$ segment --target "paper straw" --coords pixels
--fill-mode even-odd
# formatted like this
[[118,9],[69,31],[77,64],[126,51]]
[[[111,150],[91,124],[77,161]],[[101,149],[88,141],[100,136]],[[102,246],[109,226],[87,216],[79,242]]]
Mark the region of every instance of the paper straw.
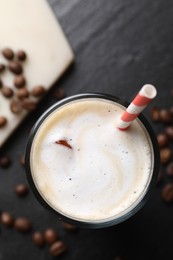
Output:
[[127,129],[131,124],[135,118],[139,115],[152,100],[157,95],[157,91],[155,87],[153,85],[147,84],[143,86],[137,95],[128,107],[121,117],[118,123],[118,128],[123,131]]

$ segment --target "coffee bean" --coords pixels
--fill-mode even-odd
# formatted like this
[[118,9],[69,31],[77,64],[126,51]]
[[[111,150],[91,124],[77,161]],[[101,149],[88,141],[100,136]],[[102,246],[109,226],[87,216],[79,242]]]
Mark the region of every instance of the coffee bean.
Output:
[[14,56],[14,52],[9,48],[4,48],[6,49],[3,49],[2,53],[5,58],[9,60],[12,60]]
[[2,211],[1,216],[0,220],[1,218],[1,222],[4,226],[8,227],[12,227],[14,223],[14,220],[11,214],[7,212],[3,212]]
[[51,229],[47,229],[44,233],[44,235],[45,241],[49,244],[51,244],[55,242],[58,238],[58,234],[56,230],[49,228]]
[[58,241],[54,243],[53,243],[50,248],[50,252],[52,256],[58,256],[65,252],[66,251],[66,247],[63,241]]
[[8,64],[8,69],[9,67],[10,71],[17,75],[21,74],[23,70],[21,64],[16,61],[13,61]]
[[22,101],[22,103],[21,104],[23,108],[29,111],[31,111],[35,109],[37,104],[35,102],[31,101],[29,99]]
[[65,230],[70,231],[76,231],[77,227],[76,229],[76,226],[65,222],[62,222],[62,226]]
[[166,134],[162,133],[158,135],[157,134],[157,139],[159,146],[159,147],[163,147],[168,144],[168,138]]
[[3,84],[2,80],[0,78],[0,90],[2,88]]
[[152,120],[155,122],[159,122],[160,120],[160,115],[158,107],[152,107],[150,112]]
[[170,123],[172,121],[172,117],[170,111],[165,109],[161,109],[160,112],[160,118],[161,122],[166,123]]
[[10,105],[11,112],[15,114],[20,114],[22,111],[22,107],[20,103],[16,101],[12,101]]
[[34,233],[32,239],[33,237],[33,242],[38,246],[40,247],[44,245],[45,244],[45,240],[43,234],[40,232],[36,232]]
[[18,60],[22,61],[26,60],[27,56],[25,52],[26,51],[20,50],[16,53],[16,55],[18,59]]
[[46,91],[44,87],[42,86],[37,86],[33,88],[31,92],[31,94],[35,97],[39,97],[43,95]]
[[11,98],[13,95],[14,94],[13,90],[9,87],[3,87],[1,90],[4,97],[9,98]]
[[28,186],[25,184],[18,184],[15,189],[16,196],[17,194],[19,197],[23,197],[27,195],[29,191]]
[[23,99],[29,97],[29,90],[28,92],[27,88],[22,88],[20,89],[19,89],[17,93],[16,92],[16,96],[20,99]]
[[115,260],[122,260],[124,259],[120,256],[118,256],[113,259]]
[[162,196],[162,199],[167,203],[173,202],[173,183],[168,183],[170,184],[166,184],[163,188],[162,191],[162,195],[161,193]]
[[173,177],[173,162],[170,162],[167,167],[166,170],[166,171],[168,175]]
[[7,121],[6,117],[2,116],[0,116],[0,128],[4,127],[7,123]]
[[0,64],[0,73],[4,71],[5,69],[5,65],[4,64]]
[[170,160],[172,156],[172,153],[170,149],[168,148],[162,148],[160,151],[160,159],[162,164],[167,164]]
[[32,225],[31,221],[26,218],[17,218],[14,223],[14,226],[16,230],[23,233],[28,232],[32,229]]
[[173,140],[173,127],[171,126],[167,127],[166,126],[165,132],[167,135],[169,139]]
[[25,159],[24,155],[21,155],[19,159],[20,164],[23,166],[25,165]]
[[53,97],[57,100],[63,99],[65,96],[65,92],[63,88],[59,88],[53,92]]
[[172,116],[173,116],[173,108],[172,106],[169,110]]
[[158,184],[162,181],[163,177],[163,173],[160,171],[157,178],[157,184]]
[[9,156],[4,156],[0,157],[0,167],[3,168],[8,168],[11,164],[11,160]]
[[21,88],[25,86],[26,82],[25,77],[23,75],[20,75],[16,76],[14,80],[14,84],[16,88]]

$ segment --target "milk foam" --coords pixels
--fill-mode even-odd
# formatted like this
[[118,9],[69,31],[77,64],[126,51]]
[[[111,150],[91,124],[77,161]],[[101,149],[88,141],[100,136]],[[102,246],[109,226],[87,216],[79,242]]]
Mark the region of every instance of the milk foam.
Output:
[[[56,210],[67,216],[85,221],[103,221],[107,219],[115,218],[127,211],[137,203],[144,195],[150,180],[153,166],[152,158],[153,154],[150,141],[148,136],[139,120],[135,120],[127,131],[121,131],[116,128],[117,122],[124,109],[122,106],[116,103],[101,99],[91,98],[71,102],[58,109],[49,116],[39,129],[34,139],[31,152],[31,169],[34,182],[39,192],[46,201]],[[56,144],[56,141],[65,139],[72,147],[72,149],[62,145]]]

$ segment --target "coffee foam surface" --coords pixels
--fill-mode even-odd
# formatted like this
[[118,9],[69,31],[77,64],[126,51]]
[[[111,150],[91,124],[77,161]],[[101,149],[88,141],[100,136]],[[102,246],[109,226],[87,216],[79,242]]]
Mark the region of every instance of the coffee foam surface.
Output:
[[[34,182],[39,192],[42,196],[54,209],[67,216],[85,221],[103,221],[107,219],[115,218],[131,208],[144,194],[150,181],[153,164],[152,156],[153,152],[151,147],[150,140],[142,125],[138,119],[134,121],[128,131],[120,131],[116,126],[119,118],[122,114],[124,110],[122,106],[114,102],[101,99],[92,98],[75,101],[63,106],[52,113],[40,127],[34,139],[31,152],[31,169]],[[72,147],[72,150],[63,145],[56,144],[56,141],[65,139]]]

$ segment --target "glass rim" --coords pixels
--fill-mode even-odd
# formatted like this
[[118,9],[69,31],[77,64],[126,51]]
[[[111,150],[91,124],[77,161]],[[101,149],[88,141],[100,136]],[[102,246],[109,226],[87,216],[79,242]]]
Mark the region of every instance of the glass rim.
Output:
[[32,146],[33,141],[37,131],[44,121],[53,111],[62,106],[76,100],[90,98],[96,98],[103,99],[115,102],[125,107],[129,106],[129,103],[118,98],[118,97],[107,94],[101,93],[87,93],[83,94],[77,94],[63,99],[57,102],[46,110],[39,118],[34,125],[29,135],[28,140],[25,151],[25,169],[27,178],[30,186],[34,194],[37,199],[43,206],[51,211],[57,215],[59,220],[65,221],[72,224],[76,225],[80,227],[89,228],[101,228],[110,226],[118,224],[122,222],[131,217],[141,209],[146,202],[156,182],[159,171],[160,165],[160,156],[159,149],[156,137],[154,132],[150,124],[146,118],[141,114],[138,117],[147,133],[150,139],[153,151],[153,169],[151,179],[149,184],[144,195],[137,205],[123,215],[118,216],[114,219],[102,221],[89,221],[76,219],[72,217],[64,215],[57,210],[52,207],[42,196],[38,190],[34,181],[31,170],[30,163],[30,154]]

